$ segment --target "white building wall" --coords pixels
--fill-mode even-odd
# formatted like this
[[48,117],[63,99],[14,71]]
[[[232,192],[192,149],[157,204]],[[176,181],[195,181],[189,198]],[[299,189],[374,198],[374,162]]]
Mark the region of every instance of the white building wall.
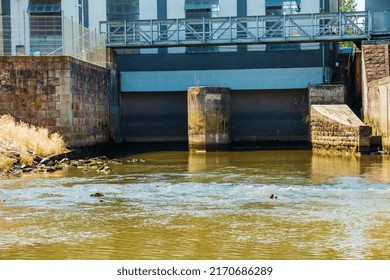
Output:
[[185,4],[185,0],[167,0],[167,17],[168,19],[185,18],[185,12],[184,8]]
[[139,3],[140,20],[146,20],[153,19],[157,19],[157,0],[140,0]]
[[[157,6],[157,0],[140,0],[139,3],[139,9],[140,17],[139,15],[140,20],[146,20],[157,19],[158,15]],[[141,49],[140,53],[143,54],[156,54],[158,53],[158,49]],[[150,28],[148,27],[144,27],[144,31],[150,32]]]
[[11,24],[12,32],[11,36],[12,44],[12,54],[15,55],[16,53],[16,45],[24,45],[26,54],[30,54],[29,43],[29,24],[27,11],[28,5],[28,0],[20,0],[18,1],[11,1]]
[[260,16],[265,15],[265,0],[247,0],[247,15],[250,16]]
[[[184,8],[185,4],[185,0],[167,0],[167,17],[168,19],[185,18],[185,12]],[[179,53],[185,53],[186,48],[182,47],[177,47],[173,48],[168,48],[168,53],[172,54]]]
[[104,21],[107,19],[106,0],[89,0],[89,28],[99,31],[100,25],[100,21]]
[[217,16],[222,17],[237,16],[237,0],[219,0],[219,12]]
[[320,11],[320,1],[323,1],[321,0],[302,0],[301,3],[301,12],[299,13],[319,13]]
[[[78,2],[78,0],[70,0],[66,1],[61,1],[61,7],[63,11],[63,15],[66,17],[73,19],[73,21],[78,23],[79,19]],[[95,17],[95,13],[91,16]],[[91,17],[90,20],[92,19]],[[101,0],[97,0],[99,1]]]
[[[250,16],[264,16],[265,14],[265,0],[247,0],[247,15]],[[248,45],[248,48],[247,46],[248,51],[265,51],[266,49],[266,45]],[[256,27],[256,23],[248,24],[248,28],[254,28]]]
[[[99,30],[100,22],[107,19],[106,12],[106,0],[89,0],[88,3],[89,28],[93,30]],[[61,0],[61,6],[64,16],[68,18],[72,18],[75,23],[78,23],[79,17],[78,0]]]

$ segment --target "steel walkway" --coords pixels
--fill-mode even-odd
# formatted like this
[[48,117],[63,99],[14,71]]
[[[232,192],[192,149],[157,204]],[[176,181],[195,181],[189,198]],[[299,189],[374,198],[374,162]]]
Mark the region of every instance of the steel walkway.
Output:
[[[179,19],[157,20],[117,21],[104,21],[100,23],[100,31],[106,35],[106,46],[114,48],[144,48],[219,45],[286,43],[340,41],[356,41],[370,39],[376,32],[373,28],[373,15],[375,23],[385,21],[386,12],[373,14],[366,12],[333,13],[301,14],[276,16],[223,17],[204,19]],[[384,34],[389,33],[386,28]]]

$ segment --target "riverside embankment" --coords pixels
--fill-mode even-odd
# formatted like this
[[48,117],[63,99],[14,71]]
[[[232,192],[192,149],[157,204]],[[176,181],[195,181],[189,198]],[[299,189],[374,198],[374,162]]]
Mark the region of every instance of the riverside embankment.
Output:
[[68,152],[64,139],[57,133],[49,133],[48,129],[37,127],[21,122],[16,122],[12,116],[3,114],[0,118],[0,178],[12,175],[16,175],[22,172],[30,172],[34,171],[41,172],[54,172],[61,168],[54,163],[54,157]]

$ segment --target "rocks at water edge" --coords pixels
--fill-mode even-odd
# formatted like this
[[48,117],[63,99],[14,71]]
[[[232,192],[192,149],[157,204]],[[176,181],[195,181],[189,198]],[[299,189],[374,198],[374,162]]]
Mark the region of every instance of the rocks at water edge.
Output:
[[271,199],[277,199],[278,198],[276,194],[270,194],[266,196],[268,197],[266,198]]
[[94,193],[89,196],[93,197],[102,197],[105,195],[103,193],[98,191],[99,192]]

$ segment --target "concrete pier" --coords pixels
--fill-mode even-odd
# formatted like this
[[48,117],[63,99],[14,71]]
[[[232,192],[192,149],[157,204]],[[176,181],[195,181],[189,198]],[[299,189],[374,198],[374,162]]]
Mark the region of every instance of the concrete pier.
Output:
[[328,154],[336,153],[347,154],[354,154],[358,152],[365,153],[370,152],[370,145],[371,127],[364,124],[352,111],[347,105],[311,105],[311,139],[313,151]]
[[226,148],[230,142],[230,116],[231,92],[229,88],[223,87],[202,87],[196,86],[188,89],[188,138],[190,151],[203,151],[222,150]]

